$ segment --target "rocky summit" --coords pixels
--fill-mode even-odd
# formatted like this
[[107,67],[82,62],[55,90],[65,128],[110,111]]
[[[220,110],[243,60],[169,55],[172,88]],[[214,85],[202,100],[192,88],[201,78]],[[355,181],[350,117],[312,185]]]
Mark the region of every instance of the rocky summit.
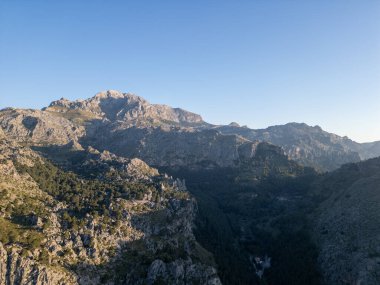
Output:
[[179,108],[172,108],[165,105],[151,104],[141,97],[128,93],[123,93],[112,90],[101,92],[93,97],[85,100],[77,100],[72,102],[63,98],[53,102],[45,110],[50,112],[69,113],[82,112],[96,118],[102,118],[111,121],[122,121],[134,126],[139,125],[144,126],[158,124],[175,124],[187,126],[188,125],[201,125],[204,123],[201,116],[184,110]]
[[0,285],[53,284],[277,284],[379,284],[379,243],[378,188],[380,171],[378,158],[380,151],[379,142],[361,144],[303,123],[292,123],[255,130],[234,122],[228,125],[214,125],[204,121],[201,116],[182,109],[151,103],[137,95],[108,90],[88,99],[71,101],[63,98],[40,110],[7,108],[0,111]]

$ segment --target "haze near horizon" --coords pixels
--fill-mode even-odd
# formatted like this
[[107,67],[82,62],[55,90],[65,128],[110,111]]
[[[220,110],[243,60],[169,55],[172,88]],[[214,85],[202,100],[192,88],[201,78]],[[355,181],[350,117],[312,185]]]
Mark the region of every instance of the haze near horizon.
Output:
[[71,100],[90,97],[101,90],[112,89],[135,93],[151,102],[179,107],[200,114],[206,121],[216,124],[227,124],[234,121],[252,128],[259,128],[296,121],[320,126],[327,131],[361,142],[380,140],[380,128],[377,123],[380,118],[380,20],[380,1],[255,1],[238,3],[230,1],[155,2],[151,1],[128,2],[114,0],[111,5],[104,1],[69,1],[50,3],[43,1],[1,1],[0,7],[0,107],[42,108],[62,96]]

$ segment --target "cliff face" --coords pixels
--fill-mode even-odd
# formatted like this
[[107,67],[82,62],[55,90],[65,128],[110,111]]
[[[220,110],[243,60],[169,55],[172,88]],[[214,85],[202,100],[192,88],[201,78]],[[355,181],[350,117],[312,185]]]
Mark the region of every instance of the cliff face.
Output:
[[161,128],[130,128],[114,131],[110,131],[105,128],[106,136],[94,136],[94,139],[88,139],[84,140],[84,144],[92,143],[100,149],[109,149],[118,154],[131,157],[139,157],[152,165],[159,166],[182,167],[204,167],[208,168],[217,167],[230,167],[238,165],[241,160],[247,157],[252,157],[254,153],[241,152],[240,148],[247,144],[255,147],[256,144],[235,135],[222,135],[218,132],[214,130],[193,131],[183,130],[164,130]]
[[179,108],[172,108],[165,105],[151,104],[141,97],[128,93],[123,93],[112,90],[101,92],[86,100],[69,101],[65,99],[52,102],[49,107],[45,109],[47,111],[65,113],[78,111],[90,113],[99,118],[105,118],[111,121],[122,121],[134,126],[138,125],[145,126],[152,124],[158,124],[163,125],[167,124],[188,125],[195,125],[204,123],[201,116],[184,110]]
[[0,285],[23,284],[48,285],[66,285],[77,284],[76,276],[58,268],[52,268],[40,264],[29,257],[21,255],[22,249],[15,247],[5,247],[0,241]]
[[346,163],[357,162],[362,158],[368,158],[370,155],[375,156],[380,152],[370,154],[368,150],[364,153],[366,147],[347,138],[323,131],[319,126],[312,127],[305,124],[293,123],[288,123],[290,124],[269,127],[265,129],[261,129],[255,130],[234,125],[214,127],[224,134],[236,134],[250,140],[266,141],[282,147],[287,155],[292,159],[306,166],[310,166],[325,171],[333,170]]
[[85,132],[84,127],[74,123],[61,116],[57,116],[48,112],[36,110],[4,109],[0,113],[0,125],[2,129],[7,135],[11,139],[19,142],[35,144],[65,144],[73,140],[78,140],[78,138],[84,136]]

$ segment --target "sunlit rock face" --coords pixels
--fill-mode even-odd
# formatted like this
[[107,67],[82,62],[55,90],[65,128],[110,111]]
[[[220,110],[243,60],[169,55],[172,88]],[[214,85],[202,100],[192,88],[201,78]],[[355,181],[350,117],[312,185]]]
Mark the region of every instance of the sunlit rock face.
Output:
[[66,99],[62,99],[52,102],[46,110],[62,112],[69,110],[77,110],[89,112],[99,117],[105,118],[111,121],[122,121],[126,123],[131,123],[144,125],[155,124],[177,124],[181,125],[202,124],[203,122],[201,116],[184,110],[179,108],[172,108],[165,105],[151,104],[141,97],[128,93],[123,93],[112,90],[107,91],[96,94],[94,97],[84,100],[79,100],[71,102]]

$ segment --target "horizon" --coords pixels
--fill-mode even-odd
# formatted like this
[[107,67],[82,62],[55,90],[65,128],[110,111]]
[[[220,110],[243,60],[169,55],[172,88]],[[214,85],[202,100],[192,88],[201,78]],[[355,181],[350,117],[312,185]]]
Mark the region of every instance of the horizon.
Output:
[[47,3],[43,1],[4,1],[0,3],[0,109],[7,107],[39,109],[62,97],[72,100],[89,98],[102,90],[112,89],[136,94],[155,104],[163,104],[184,109],[201,115],[205,121],[218,125],[234,122],[256,129],[293,122],[302,122],[359,142],[380,141],[380,128],[377,123],[380,119],[380,17],[380,1],[341,1],[331,2],[273,1],[257,1],[235,5],[229,1],[180,3],[173,1],[158,4],[153,2],[131,3],[116,1],[109,5],[102,1],[84,2]]

